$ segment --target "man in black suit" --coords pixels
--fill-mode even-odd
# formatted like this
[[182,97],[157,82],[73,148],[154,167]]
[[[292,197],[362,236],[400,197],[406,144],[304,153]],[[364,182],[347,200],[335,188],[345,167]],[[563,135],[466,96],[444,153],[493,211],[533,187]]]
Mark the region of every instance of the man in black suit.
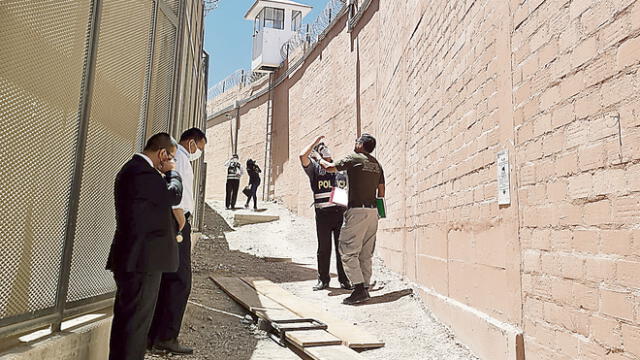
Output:
[[117,288],[115,300],[110,342],[110,360],[144,360],[147,337],[157,299],[162,272],[175,272],[178,267],[178,250],[176,238],[177,230],[171,207],[180,203],[182,195],[182,185],[180,176],[174,171],[175,165],[173,161],[177,150],[177,142],[168,133],[159,133],[149,139],[143,152],[136,154],[122,168],[115,179],[116,230],[106,268],[113,272]]

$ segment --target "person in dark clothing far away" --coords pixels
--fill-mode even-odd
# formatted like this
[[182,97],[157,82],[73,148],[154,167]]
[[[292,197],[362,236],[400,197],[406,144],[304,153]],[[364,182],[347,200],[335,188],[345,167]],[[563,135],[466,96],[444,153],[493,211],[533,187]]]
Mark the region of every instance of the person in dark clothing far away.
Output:
[[226,209],[234,209],[237,199],[240,181],[243,171],[238,155],[234,154],[224,165],[227,169],[226,196],[225,201],[225,205]]
[[335,163],[321,160],[321,166],[331,172],[346,170],[349,180],[348,199],[348,207],[344,216],[344,224],[340,233],[339,248],[344,268],[349,279],[354,286],[353,294],[343,300],[344,304],[351,305],[366,301],[370,298],[368,288],[371,282],[372,270],[372,259],[375,246],[378,221],[377,198],[385,198],[385,179],[382,167],[376,158],[371,155],[377,145],[374,137],[368,134],[363,134],[356,141],[354,153]]
[[318,283],[313,287],[314,291],[322,290],[329,287],[330,279],[330,267],[332,244],[332,237],[335,244],[336,262],[339,283],[342,289],[352,289],[343,267],[338,246],[338,242],[342,225],[345,208],[329,201],[333,189],[337,187],[347,189],[347,178],[344,172],[331,173],[327,171],[318,164],[320,158],[332,163],[332,157],[329,148],[322,141],[325,136],[319,136],[315,141],[304,148],[299,157],[302,166],[310,181],[311,188],[314,194],[314,200],[316,227],[318,243],[317,253],[318,273]]
[[143,360],[147,341],[147,336],[153,316],[161,280],[162,272],[176,272],[178,265],[178,254],[177,231],[173,217],[172,206],[180,204],[183,189],[180,175],[175,170],[176,142],[168,133],[159,133],[149,139],[142,153],[135,154],[132,159],[125,163],[116,177],[114,189],[116,221],[116,229],[106,268],[113,272],[116,285],[116,291],[109,349],[109,360]]
[[148,347],[155,352],[168,352],[174,354],[193,354],[193,349],[182,345],[178,340],[182,321],[190,293],[192,280],[191,261],[191,219],[195,209],[194,195],[194,174],[191,162],[199,159],[203,152],[207,143],[206,134],[198,128],[191,128],[182,133],[175,158],[176,170],[183,180],[183,193],[181,202],[173,207],[174,221],[178,229],[178,235],[182,240],[178,242],[179,266],[176,272],[166,272],[162,274],[161,282],[155,312],[148,336]]
[[247,172],[249,176],[249,183],[250,191],[248,196],[247,194],[247,200],[245,204],[245,208],[249,207],[250,200],[253,199],[254,206],[253,207],[254,210],[257,210],[257,190],[261,182],[260,176],[261,170],[254,160],[248,159],[246,164]]

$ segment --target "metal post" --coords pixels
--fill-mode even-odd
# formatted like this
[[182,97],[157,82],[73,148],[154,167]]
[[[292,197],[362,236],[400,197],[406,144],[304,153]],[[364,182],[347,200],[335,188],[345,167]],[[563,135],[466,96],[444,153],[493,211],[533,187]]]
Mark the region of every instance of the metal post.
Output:
[[146,141],[149,122],[148,116],[149,108],[149,103],[154,62],[155,50],[155,42],[157,30],[157,19],[159,10],[159,6],[157,2],[153,2],[153,11],[151,27],[151,32],[148,56],[148,67],[145,79],[144,101],[142,119],[142,128],[141,130],[142,138],[138,140],[138,146],[139,150],[143,150]]
[[179,114],[178,112],[179,106],[177,106],[180,94],[180,85],[183,80],[181,75],[182,61],[182,45],[184,38],[184,31],[185,11],[186,1],[179,1],[178,20],[176,24],[176,36],[174,58],[174,68],[172,84],[171,104],[170,106],[169,119],[168,130],[174,134],[178,132],[177,127],[180,121],[177,121]]
[[52,326],[52,331],[57,332],[61,330],[61,324],[63,320],[65,304],[68,292],[73,249],[79,206],[79,202],[88,131],[91,106],[91,100],[95,75],[96,59],[99,36],[98,32],[100,23],[102,0],[93,0],[94,5],[92,9],[90,30],[87,45],[87,52],[88,56],[84,71],[85,75],[82,86],[82,95],[79,107],[79,123],[77,139],[76,156],[74,160],[74,166],[65,232],[65,240],[56,296],[56,311],[58,315]]
[[238,152],[238,140],[240,124],[240,106],[239,102],[236,101],[235,108],[236,106],[236,120],[235,118],[236,123],[235,132],[234,153],[237,154]]

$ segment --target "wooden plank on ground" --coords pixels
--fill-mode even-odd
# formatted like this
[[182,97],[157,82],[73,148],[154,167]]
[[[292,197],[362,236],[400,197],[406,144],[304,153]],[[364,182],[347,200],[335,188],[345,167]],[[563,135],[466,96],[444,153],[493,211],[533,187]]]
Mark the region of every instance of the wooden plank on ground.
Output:
[[[233,299],[246,309],[262,319],[273,321],[276,320],[285,320],[300,319],[301,317],[286,309],[279,304],[262,294],[257,293],[257,291],[239,278],[231,277],[211,276],[211,280],[217,284]],[[307,347],[332,345],[341,344],[341,340],[324,330],[304,330],[302,331],[296,331],[286,332],[285,336],[287,341],[305,352]],[[309,323],[292,323],[285,326],[290,327],[300,327],[309,326]],[[337,358],[321,358],[324,360],[333,360]]]
[[259,293],[240,279],[235,277],[211,276],[211,280],[215,282],[224,292],[250,312],[263,319],[272,321],[275,320],[281,320],[298,319],[300,317],[264,295]]
[[262,259],[267,262],[292,262],[292,259],[290,258],[272,257],[263,256]]
[[338,338],[324,330],[305,330],[303,331],[294,331],[286,332],[287,339],[294,343],[298,347],[310,347],[319,346],[340,345],[342,344],[342,340]]
[[364,360],[365,358],[357,352],[350,348],[346,346],[342,345],[334,345],[332,346],[310,347],[305,349],[305,353],[309,356],[314,360],[331,360],[335,359],[346,360]]
[[351,348],[364,349],[369,349],[383,347],[384,342],[357,326],[336,317],[324,310],[318,305],[306,300],[301,299],[285,290],[281,287],[268,280],[261,278],[244,277],[242,279],[259,293],[265,295],[294,313],[304,318],[312,318],[322,322],[328,325],[328,332],[341,339],[343,343]]
[[269,222],[275,221],[279,220],[279,216],[271,215],[247,214],[234,214],[234,226],[240,226],[249,224],[253,224]]

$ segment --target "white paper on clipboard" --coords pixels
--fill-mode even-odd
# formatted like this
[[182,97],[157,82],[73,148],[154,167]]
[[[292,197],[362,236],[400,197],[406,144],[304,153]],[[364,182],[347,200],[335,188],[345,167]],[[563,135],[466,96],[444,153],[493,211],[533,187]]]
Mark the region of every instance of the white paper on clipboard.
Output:
[[347,190],[337,187],[333,187],[330,197],[329,202],[339,206],[346,207],[348,206],[348,194]]

